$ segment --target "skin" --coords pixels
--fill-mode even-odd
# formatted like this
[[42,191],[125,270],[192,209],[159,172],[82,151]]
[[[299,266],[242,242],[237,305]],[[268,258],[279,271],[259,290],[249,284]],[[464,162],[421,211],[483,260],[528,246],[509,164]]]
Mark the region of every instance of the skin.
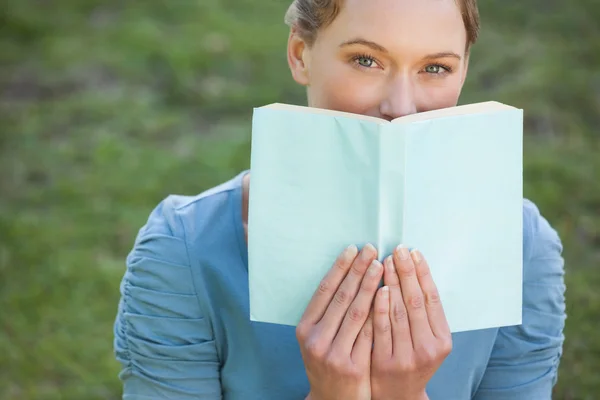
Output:
[[[409,252],[401,244],[381,265],[374,247],[369,244],[359,251],[352,245],[341,254],[316,291],[297,328],[297,335],[311,389],[309,399],[382,399],[415,400],[428,399],[424,387],[453,348],[450,331],[437,290],[424,255],[417,250]],[[467,74],[468,56],[466,32],[459,8],[454,0],[346,0],[340,13],[330,25],[321,29],[312,45],[307,44],[292,27],[290,33],[287,56],[293,80],[306,87],[309,106],[368,115],[390,120],[410,114],[456,106]],[[247,221],[250,174],[243,181],[243,223],[247,233]],[[383,275],[385,286],[378,290],[377,285]]]

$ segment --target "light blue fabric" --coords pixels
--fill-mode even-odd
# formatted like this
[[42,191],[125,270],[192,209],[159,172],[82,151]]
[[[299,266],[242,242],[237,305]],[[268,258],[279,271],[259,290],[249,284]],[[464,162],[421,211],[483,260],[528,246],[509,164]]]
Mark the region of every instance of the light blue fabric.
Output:
[[[166,399],[304,399],[309,388],[293,327],[258,323],[249,321],[247,254],[241,213],[242,201],[241,180],[244,172],[228,181],[195,197],[170,196],[158,205],[140,231],[127,261],[127,269],[121,284],[121,298],[114,327],[116,356],[123,368],[120,377],[124,384],[123,398],[130,400]],[[478,400],[523,399],[550,399],[562,350],[565,314],[562,248],[558,235],[529,200],[523,200],[523,242],[524,272],[523,325],[453,334],[454,349],[428,385],[430,400],[474,399]]]

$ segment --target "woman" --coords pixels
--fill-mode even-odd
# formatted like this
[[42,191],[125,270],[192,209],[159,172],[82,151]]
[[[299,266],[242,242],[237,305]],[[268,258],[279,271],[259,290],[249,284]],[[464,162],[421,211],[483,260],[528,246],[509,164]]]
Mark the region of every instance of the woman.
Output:
[[[125,399],[304,399],[550,399],[561,354],[565,316],[562,249],[560,239],[532,202],[524,200],[523,213],[524,300],[522,325],[451,334],[423,253],[406,251],[401,245],[381,266],[374,248],[368,245],[360,250],[349,244],[316,291],[297,328],[249,322],[246,228],[250,173],[244,172],[230,180],[195,197],[170,196],[157,206],[142,229],[127,260],[127,270],[121,285],[122,296],[115,325],[115,350],[121,364]],[[291,26],[287,52],[292,78],[306,87],[309,105],[392,119],[403,115],[456,105],[467,74],[469,50],[477,37],[479,21],[475,0],[294,0],[285,19]],[[379,289],[377,284],[383,276],[385,286]]]

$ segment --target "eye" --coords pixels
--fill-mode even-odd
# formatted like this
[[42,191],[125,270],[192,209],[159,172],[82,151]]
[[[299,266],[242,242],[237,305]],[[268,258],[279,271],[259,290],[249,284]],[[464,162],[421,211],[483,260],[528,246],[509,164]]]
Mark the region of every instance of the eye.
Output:
[[435,74],[440,74],[444,73],[449,72],[452,70],[450,68],[439,64],[433,64],[425,67],[425,71],[426,73]]
[[373,69],[379,67],[377,61],[374,57],[364,54],[359,54],[359,55],[352,56],[351,61],[356,64],[357,67],[362,68],[369,69]]
[[359,56],[356,60],[361,66],[369,68],[370,67],[373,65],[374,61],[372,58],[363,56]]

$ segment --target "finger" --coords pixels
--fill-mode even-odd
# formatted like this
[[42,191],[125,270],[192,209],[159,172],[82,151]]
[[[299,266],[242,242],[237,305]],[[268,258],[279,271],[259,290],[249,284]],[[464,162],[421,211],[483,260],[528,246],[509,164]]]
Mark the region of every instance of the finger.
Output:
[[393,260],[392,256],[387,256],[384,261],[384,285],[390,287],[390,291],[395,288],[399,290],[400,286],[400,282],[399,279],[398,274],[395,269]]
[[318,286],[302,316],[301,323],[310,325],[314,325],[321,319],[332,299],[336,291],[347,274],[351,267],[358,253],[358,249],[355,245],[351,245],[344,250],[338,257],[331,268]]
[[339,330],[336,335],[332,346],[344,354],[350,354],[358,335],[364,324],[368,316],[376,292],[383,273],[383,267],[378,260],[373,260],[366,273],[363,279],[358,292],[354,300],[351,304],[346,313]]
[[435,337],[440,338],[444,338],[450,335],[450,330],[440,298],[438,290],[432,277],[428,263],[420,253],[417,255],[418,250],[414,250],[413,254],[420,259],[420,263],[416,263],[416,274],[423,292],[426,310],[430,326]]
[[[394,263],[399,277],[401,290],[404,303],[407,311],[413,348],[418,349],[419,341],[427,341],[434,338],[430,327],[427,314],[424,303],[424,297],[417,277],[414,263],[411,255],[406,247],[399,245],[394,252]],[[421,256],[419,252],[417,256]]]
[[370,312],[357,338],[351,353],[351,360],[357,365],[366,366],[370,365],[373,346],[373,313]]
[[371,244],[367,244],[353,262],[351,267],[329,304],[322,319],[318,323],[324,341],[331,343],[338,331],[351,303],[355,299],[361,283],[368,267],[376,257],[377,251]]
[[389,359],[392,355],[393,346],[392,341],[391,324],[389,314],[389,297],[390,287],[384,286],[378,290],[375,300],[373,321],[374,329],[374,339],[373,358],[376,360],[381,361]]
[[390,288],[390,310],[389,317],[391,322],[392,332],[392,355],[408,355],[412,353],[412,341],[409,322],[406,308],[403,300],[398,277],[391,255],[384,260],[384,281],[386,280],[385,276],[387,276],[387,284]]

